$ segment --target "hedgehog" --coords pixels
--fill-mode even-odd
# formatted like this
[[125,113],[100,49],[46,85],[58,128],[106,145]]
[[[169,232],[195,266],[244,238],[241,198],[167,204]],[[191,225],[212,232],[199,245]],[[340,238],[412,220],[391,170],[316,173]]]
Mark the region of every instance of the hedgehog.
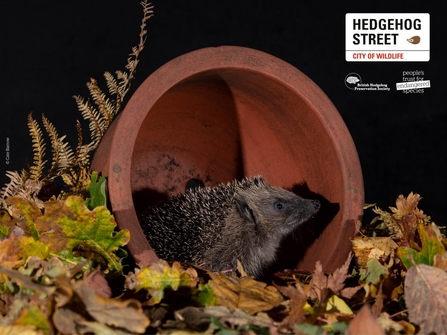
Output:
[[317,213],[320,207],[319,201],[305,199],[285,189],[269,185],[261,175],[213,187],[193,188],[173,197],[167,202],[148,210],[140,216],[140,224],[149,243],[159,258],[171,261],[189,262],[213,271],[229,271],[237,268],[237,260],[241,263],[245,272],[253,277],[260,277],[267,266],[273,263],[282,239]]

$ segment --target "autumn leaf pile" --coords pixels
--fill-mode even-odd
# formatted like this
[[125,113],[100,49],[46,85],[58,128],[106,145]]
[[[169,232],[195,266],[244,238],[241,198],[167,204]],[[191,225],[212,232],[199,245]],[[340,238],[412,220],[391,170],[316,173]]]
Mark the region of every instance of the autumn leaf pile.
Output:
[[86,200],[76,195],[63,200],[46,201],[43,210],[28,200],[18,197],[6,198],[7,206],[1,211],[0,272],[0,334],[131,334],[174,333],[180,330],[191,333],[218,334],[410,334],[447,333],[447,256],[444,237],[437,226],[417,207],[421,196],[412,193],[407,197],[400,196],[389,212],[373,208],[378,217],[352,241],[353,252],[342,266],[331,274],[325,274],[319,261],[312,273],[289,271],[276,274],[269,282],[262,282],[246,275],[241,267],[238,276],[212,272],[190,265],[161,261],[148,267],[135,267],[123,248],[131,237],[126,230],[117,231],[115,219],[105,206],[105,179],[94,173],[91,178],[90,197]]

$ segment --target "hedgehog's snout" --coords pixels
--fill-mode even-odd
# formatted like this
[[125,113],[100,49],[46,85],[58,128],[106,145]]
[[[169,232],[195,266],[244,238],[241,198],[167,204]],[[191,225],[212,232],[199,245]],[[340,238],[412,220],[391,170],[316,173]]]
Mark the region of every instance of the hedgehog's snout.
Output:
[[310,200],[312,206],[315,211],[315,213],[318,212],[321,206],[320,201],[316,200]]

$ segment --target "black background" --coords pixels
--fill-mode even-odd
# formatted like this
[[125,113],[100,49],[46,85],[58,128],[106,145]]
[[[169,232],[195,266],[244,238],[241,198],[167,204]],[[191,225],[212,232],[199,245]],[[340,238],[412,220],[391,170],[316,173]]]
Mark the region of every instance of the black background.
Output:
[[[446,154],[447,144],[446,72],[445,12],[441,2],[417,1],[351,1],[347,2],[293,1],[168,1],[154,0],[155,15],[148,23],[148,37],[129,97],[143,80],[159,67],[177,56],[204,47],[226,45],[246,46],[267,52],[292,64],[318,84],[334,103],[348,126],[357,148],[363,169],[366,202],[375,202],[383,208],[393,204],[399,194],[407,195],[411,190],[425,197],[420,206],[439,226],[447,223],[446,205],[447,169]],[[32,161],[31,141],[27,129],[27,114],[32,111],[35,118],[39,119],[42,112],[54,123],[60,134],[66,134],[73,144],[76,140],[75,121],[81,118],[71,95],[89,96],[84,84],[92,77],[98,79],[105,90],[102,72],[123,69],[131,47],[137,44],[142,11],[138,0],[123,0],[31,1],[3,2],[0,13],[1,51],[1,156],[5,155],[7,137],[10,145],[10,162],[0,158],[0,184],[7,182],[3,170],[19,170]],[[413,12],[430,14],[431,26],[431,57],[429,62],[345,62],[345,14],[361,12],[396,13]],[[395,82],[402,82],[402,71],[424,71],[424,79],[431,81],[431,87],[420,94],[404,94],[395,90]],[[344,79],[350,71],[360,74],[364,82],[387,83],[391,92],[356,92],[345,88]]]

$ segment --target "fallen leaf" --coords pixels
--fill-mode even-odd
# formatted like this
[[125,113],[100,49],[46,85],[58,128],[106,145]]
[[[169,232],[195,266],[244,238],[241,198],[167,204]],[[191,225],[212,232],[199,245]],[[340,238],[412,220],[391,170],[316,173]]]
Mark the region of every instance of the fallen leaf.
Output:
[[315,267],[315,271],[311,280],[309,284],[309,297],[314,300],[316,299],[320,302],[322,302],[329,298],[327,290],[328,290],[327,285],[328,287],[328,280],[322,269],[321,263],[317,260]]
[[415,240],[416,229],[417,229],[418,224],[418,220],[416,216],[412,213],[402,216],[402,220],[401,224],[403,235],[402,242],[410,242]]
[[98,295],[104,298],[110,298],[112,295],[112,291],[107,281],[104,276],[104,274],[98,271],[94,271],[94,272],[90,274],[84,279],[89,287],[93,289]]
[[122,328],[135,333],[143,333],[149,325],[150,322],[143,312],[140,301],[131,299],[123,301],[112,299],[103,298],[95,293],[84,281],[78,281],[73,284],[73,289],[82,302],[90,316],[100,323],[119,328]]
[[397,252],[397,254],[402,261],[405,267],[408,269],[413,265],[413,261],[417,264],[433,265],[435,255],[444,253],[445,249],[442,243],[439,239],[432,225],[423,226],[425,225],[419,223],[418,228],[419,236],[422,244],[422,248],[420,252],[412,248],[408,247],[400,247]]
[[207,330],[211,321],[211,316],[205,312],[202,308],[193,307],[189,306],[175,312],[174,315],[176,319],[175,323],[177,328],[184,329],[188,329],[199,332],[203,332]]
[[237,269],[241,277],[247,277],[248,275],[245,270],[242,264],[238,259],[237,261]]
[[38,283],[35,283],[30,277],[15,270],[6,268],[2,266],[0,266],[0,273],[6,274],[13,281],[16,283],[20,284],[31,290],[32,290],[49,295],[53,293],[56,289],[55,287],[42,285]]
[[108,335],[133,335],[136,333],[131,333],[121,329],[115,329],[104,324],[92,321],[88,321],[84,319],[78,321],[79,325],[84,327],[82,329],[82,334]]
[[[397,333],[404,331],[404,334],[414,334],[415,332],[415,327],[410,324],[407,322],[405,326],[400,322],[397,322],[391,319],[389,314],[385,312],[384,312],[380,314],[376,320],[377,322],[385,332],[390,334]],[[406,329],[407,327],[407,331],[405,331]]]
[[167,288],[177,291],[179,287],[187,287],[194,288],[197,284],[197,271],[191,268],[183,269],[180,263],[174,262],[171,267],[165,260],[160,260],[160,261],[149,266],[137,270],[135,274],[129,273],[126,278],[126,287],[138,291],[144,289],[148,291],[151,295],[151,299],[146,303],[149,305],[153,305],[158,303],[164,298],[164,290]]
[[353,246],[353,250],[357,260],[358,264],[362,267],[366,267],[368,262],[372,259],[386,259],[388,256],[393,255],[395,251],[398,247],[397,243],[393,241],[391,237],[377,237],[357,236],[351,241]]
[[284,300],[278,290],[274,287],[258,281],[250,277],[246,277],[240,278],[233,276],[226,275],[218,273],[209,273],[211,279],[208,283],[217,297],[220,304],[223,306],[230,308],[236,308],[240,309],[246,313],[251,315],[261,311],[265,311],[277,306]]
[[443,252],[445,253],[435,255],[434,258],[434,262],[433,266],[442,270],[447,271],[447,252]]
[[331,311],[335,310],[343,314],[347,314],[349,315],[353,314],[352,310],[349,307],[344,300],[340,299],[338,296],[334,295],[328,299],[328,304],[327,302],[326,309],[327,311]]
[[304,307],[307,301],[307,297],[300,283],[297,280],[296,286],[289,285],[287,286],[275,286],[282,294],[290,299],[290,311],[286,318],[281,322],[281,326],[288,327],[286,328],[294,330],[294,325],[303,322],[305,318],[304,313]]
[[396,218],[400,219],[405,216],[410,215],[415,215],[419,219],[424,220],[428,217],[422,212],[424,211],[419,210],[417,206],[422,198],[419,194],[411,192],[406,198],[401,194],[396,200],[396,207],[390,207],[391,210]]
[[80,327],[79,324],[84,320],[85,320],[83,316],[79,314],[75,311],[69,308],[61,307],[55,310],[52,317],[52,320],[56,329],[63,334],[79,334],[80,332],[78,328]]
[[[217,334],[230,334],[230,330],[227,328],[234,329],[238,329],[242,330],[241,327],[245,327],[245,333],[250,334],[268,334],[268,331],[259,332],[259,328],[268,328],[272,325],[272,321],[266,313],[260,312],[255,315],[249,315],[238,309],[231,309],[221,306],[212,306],[203,308],[202,309],[207,315],[212,316],[212,323],[221,331]],[[258,327],[258,332],[253,331],[253,327],[247,329],[247,325],[249,327],[255,326]],[[239,334],[242,332],[231,332],[231,334]],[[229,325],[230,327],[226,328],[222,325]]]
[[374,318],[377,318],[380,314],[383,308],[384,304],[384,298],[386,298],[382,291],[383,291],[383,280],[380,284],[378,292],[377,292],[375,301],[371,308],[371,312]]
[[6,326],[0,325],[0,335],[18,335],[16,334],[25,335],[42,335],[42,333],[34,327],[32,326],[14,325]]
[[352,256],[351,252],[348,256],[347,260],[345,262],[341,267],[336,269],[333,274],[329,275],[328,280],[328,288],[329,288],[336,294],[338,294],[344,287],[344,283],[347,278],[348,278],[348,270],[352,257]]
[[336,334],[345,334],[347,328],[347,324],[343,322],[335,322],[321,326],[310,324],[304,323],[295,325],[295,329],[297,330],[296,334],[303,335],[313,335]]
[[344,282],[349,276],[348,271],[352,256],[350,252],[344,264],[339,268],[335,270],[333,274],[326,276],[322,270],[321,262],[320,264],[319,260],[316,264],[316,268],[312,278],[309,284],[309,297],[314,300],[317,299],[320,303],[325,302],[328,298],[334,294],[347,298],[351,298],[362,286],[344,288]]
[[371,284],[379,282],[380,279],[383,274],[387,274],[388,273],[388,269],[384,266],[376,259],[372,259],[367,263],[367,267],[365,270],[361,268],[360,275],[360,280],[365,282],[367,284]]
[[29,326],[33,326],[41,330],[45,334],[49,334],[51,327],[46,315],[36,306],[29,306],[23,309],[19,317],[15,320],[14,324],[17,325]]
[[9,208],[9,212],[10,212],[12,216],[11,218],[3,217],[1,224],[7,226],[10,234],[14,231],[12,230],[18,228],[22,230],[27,236],[31,236],[37,240],[39,236],[39,233],[35,223],[36,218],[43,214],[42,213],[35,203],[33,203],[21,197],[15,196],[6,198],[6,202]]
[[378,324],[372,315],[371,311],[368,305],[364,305],[359,312],[355,317],[350,323],[345,335],[378,335],[385,334],[382,328]]
[[19,256],[20,244],[16,242],[18,237],[10,237],[4,239],[0,241],[0,264],[4,267],[12,269],[17,267],[25,261]]
[[53,251],[71,250],[75,249],[89,253],[94,257],[98,254],[105,260],[109,268],[113,270],[120,270],[122,267],[117,256],[113,253],[119,248],[127,244],[130,238],[130,234],[128,230],[115,231],[116,225],[114,218],[107,208],[100,206],[91,211],[86,206],[83,199],[78,196],[70,196],[64,201],[49,201],[45,203],[45,214],[36,219],[36,225],[40,232],[40,241],[46,244]]
[[430,222],[430,217],[424,214],[422,210],[418,209],[417,205],[422,198],[419,194],[415,194],[412,192],[405,198],[402,194],[396,200],[396,207],[389,207],[393,214],[384,211],[377,207],[373,209],[374,212],[380,215],[373,220],[373,222],[379,220],[384,222],[377,228],[383,229],[388,231],[390,235],[394,235],[404,241],[411,241],[414,235],[416,226],[420,224],[425,225]]
[[433,333],[440,334],[447,334],[447,273],[440,269],[423,264],[416,264],[408,270],[405,280],[405,299],[409,312],[409,321],[419,325],[423,334]]

